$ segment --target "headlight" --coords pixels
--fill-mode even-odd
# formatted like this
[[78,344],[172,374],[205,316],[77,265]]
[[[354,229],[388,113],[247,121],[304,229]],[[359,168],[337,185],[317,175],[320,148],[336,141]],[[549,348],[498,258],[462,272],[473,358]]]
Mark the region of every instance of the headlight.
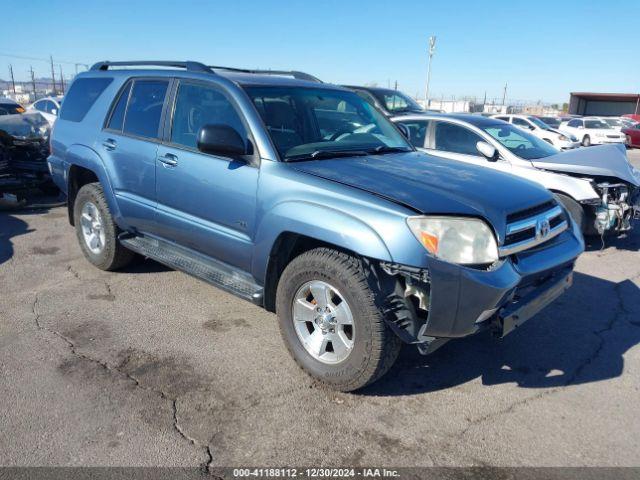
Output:
[[602,133],[595,133],[595,137],[603,137],[606,136]]
[[567,141],[569,140],[565,135],[561,135],[558,137],[560,141]]
[[489,264],[495,262],[498,258],[498,252],[496,240],[490,227],[483,220],[472,218],[446,217],[424,217],[408,217],[407,222],[413,234],[429,253],[442,260],[458,264]]

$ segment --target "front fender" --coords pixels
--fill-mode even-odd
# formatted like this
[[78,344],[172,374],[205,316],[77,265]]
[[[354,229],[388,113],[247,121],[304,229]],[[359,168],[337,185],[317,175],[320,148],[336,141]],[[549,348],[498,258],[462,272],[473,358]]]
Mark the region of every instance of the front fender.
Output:
[[264,281],[272,247],[279,236],[284,233],[295,233],[326,242],[367,257],[387,261],[393,261],[389,250],[380,236],[372,227],[356,217],[331,207],[306,201],[287,201],[278,204],[264,214],[256,230],[254,255],[252,265],[252,273],[257,280]]

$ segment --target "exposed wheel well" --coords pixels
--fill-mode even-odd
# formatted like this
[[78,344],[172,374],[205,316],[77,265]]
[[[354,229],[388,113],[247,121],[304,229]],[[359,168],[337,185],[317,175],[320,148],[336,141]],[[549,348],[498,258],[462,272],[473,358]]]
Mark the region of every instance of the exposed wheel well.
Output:
[[74,226],[74,214],[73,210],[76,196],[81,187],[90,183],[99,182],[98,178],[94,172],[88,169],[76,165],[72,165],[69,170],[68,187],[68,199],[67,203],[68,207],[68,216],[70,224]]
[[305,252],[320,247],[326,247],[352,255],[358,255],[353,252],[333,244],[292,232],[284,232],[276,239],[270,253],[265,282],[264,302],[264,306],[268,311],[275,312],[275,302],[277,286],[282,273],[291,260]]

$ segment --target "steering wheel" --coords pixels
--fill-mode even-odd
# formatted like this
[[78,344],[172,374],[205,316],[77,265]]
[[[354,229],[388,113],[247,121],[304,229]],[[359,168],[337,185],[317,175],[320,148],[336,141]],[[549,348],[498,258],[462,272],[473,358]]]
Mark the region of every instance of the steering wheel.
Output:
[[526,149],[525,145],[521,143],[522,144],[519,144],[516,148],[516,150],[522,150]]
[[336,141],[340,138],[346,135],[350,135],[354,133],[352,130],[346,127],[343,127],[337,131],[332,135],[331,136],[329,140],[332,141]]

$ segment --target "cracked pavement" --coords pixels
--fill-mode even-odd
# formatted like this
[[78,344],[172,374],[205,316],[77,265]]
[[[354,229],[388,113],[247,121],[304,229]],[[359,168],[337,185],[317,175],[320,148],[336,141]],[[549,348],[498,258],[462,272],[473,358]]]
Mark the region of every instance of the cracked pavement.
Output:
[[[502,341],[485,334],[449,343],[429,357],[421,357],[413,348],[405,347],[396,365],[383,380],[356,394],[335,393],[316,386],[294,365],[281,342],[275,316],[192,278],[149,261],[140,261],[123,272],[105,273],[90,266],[82,257],[63,207],[45,211],[0,212],[0,465],[190,466],[205,469],[210,466],[465,466],[470,465],[639,466],[640,450],[640,232],[609,242],[604,250],[595,244],[579,259],[573,288],[564,296]],[[640,167],[640,150],[629,154]]]

